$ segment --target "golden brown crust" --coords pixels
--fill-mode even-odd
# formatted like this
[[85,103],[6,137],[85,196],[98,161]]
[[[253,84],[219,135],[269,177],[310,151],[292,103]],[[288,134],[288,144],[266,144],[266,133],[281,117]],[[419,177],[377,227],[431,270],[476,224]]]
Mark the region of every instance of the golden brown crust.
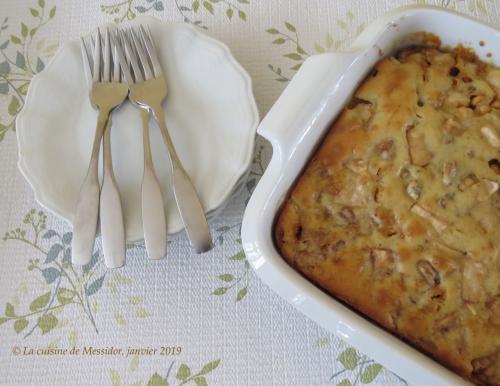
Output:
[[500,69],[484,63],[462,48],[447,53],[434,48],[412,48],[383,60],[357,90],[352,102],[339,116],[290,193],[277,219],[275,227],[275,241],[284,258],[312,281],[427,353],[462,376],[482,385],[500,386]]

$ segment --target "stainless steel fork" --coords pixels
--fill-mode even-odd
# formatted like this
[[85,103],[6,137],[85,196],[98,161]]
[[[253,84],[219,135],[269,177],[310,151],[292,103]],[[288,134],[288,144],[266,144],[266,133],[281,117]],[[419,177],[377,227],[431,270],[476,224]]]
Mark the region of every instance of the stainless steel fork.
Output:
[[[126,99],[128,92],[128,86],[120,80],[120,67],[115,53],[115,59],[112,67],[112,60],[110,34],[107,29],[104,40],[104,53],[101,52],[101,35],[99,29],[94,44],[93,58],[90,60],[85,41],[81,38],[81,45],[84,67],[89,85],[89,95],[92,106],[99,111],[88,171],[82,184],[73,224],[72,255],[72,263],[80,265],[84,265],[90,262],[94,245],[98,215],[100,206],[101,231],[106,265],[111,268],[116,268],[122,266],[125,260],[125,244],[123,218],[119,193],[116,184],[112,168],[110,141],[111,118],[110,113]],[[104,133],[104,147],[103,152],[104,166],[103,186],[99,189],[98,171],[99,149]]]
[[[183,167],[175,149],[167,128],[162,103],[167,95],[167,85],[149,29],[147,32],[141,25],[138,34],[132,29],[127,33],[120,33],[121,40],[117,45],[117,52],[124,75],[130,88],[129,99],[140,107],[149,110],[153,115],[160,129],[168,151],[172,172],[172,186],[177,205],[189,239],[195,250],[199,253],[209,250],[212,246],[212,241],[207,221],[201,204],[192,182]],[[126,60],[121,44],[123,43],[127,52],[130,63]]]

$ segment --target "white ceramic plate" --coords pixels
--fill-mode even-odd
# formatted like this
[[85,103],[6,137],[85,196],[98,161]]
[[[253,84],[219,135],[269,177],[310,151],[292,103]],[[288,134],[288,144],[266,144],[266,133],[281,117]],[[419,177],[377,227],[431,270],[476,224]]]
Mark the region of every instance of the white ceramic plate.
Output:
[[[165,23],[150,17],[136,18],[132,24],[145,24],[150,27],[166,77],[169,93],[165,104],[166,118],[170,133],[182,163],[191,177],[205,210],[211,214],[225,203],[250,166],[255,134],[259,119],[249,76],[231,55],[226,46],[186,24]],[[19,149],[19,168],[31,185],[40,204],[71,223],[75,211],[79,190],[87,169],[96,121],[97,113],[90,105],[83,71],[79,42],[69,42],[61,48],[47,67],[32,80],[25,107],[16,120]],[[139,110],[128,102],[113,114],[112,141],[112,153],[115,173],[121,194],[127,240],[137,240],[142,238],[140,194],[143,166],[142,131]],[[168,232],[175,233],[183,228],[171,189],[166,149],[156,124],[150,121],[153,156],[158,177],[161,183],[165,200]]]
[[242,226],[242,241],[245,252],[258,276],[275,291],[305,314],[327,329],[335,333],[408,381],[411,385],[455,386],[469,383],[342,304],[312,284],[287,264],[281,257],[275,247],[272,236],[275,216],[288,191],[308,160],[314,148],[361,81],[381,58],[381,53],[387,55],[404,46],[419,43],[417,32],[425,31],[439,35],[444,46],[453,47],[460,43],[473,49],[482,60],[500,63],[500,32],[469,18],[438,8],[426,7],[400,9],[384,16],[369,25],[356,40],[349,51],[317,55],[307,59],[279,99],[259,126],[258,132],[272,143],[273,155],[269,165],[257,186],[246,208]]

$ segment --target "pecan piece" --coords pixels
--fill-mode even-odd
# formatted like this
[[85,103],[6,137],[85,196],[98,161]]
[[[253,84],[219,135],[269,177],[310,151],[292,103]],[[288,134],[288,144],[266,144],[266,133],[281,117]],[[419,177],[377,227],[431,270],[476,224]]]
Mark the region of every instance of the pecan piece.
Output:
[[462,135],[465,130],[465,128],[458,122],[456,120],[452,118],[448,118],[445,122],[443,128],[445,131],[453,135]]
[[451,90],[447,95],[447,102],[453,106],[468,106],[469,104],[469,98],[463,93],[457,91]]
[[419,199],[422,192],[422,189],[420,185],[415,180],[411,180],[407,186],[406,191],[409,196],[414,200],[416,201]]
[[414,128],[409,128],[406,133],[407,141],[409,149],[409,153],[410,157],[412,163],[419,166],[425,166],[430,163],[434,155],[428,149],[425,142],[424,137],[420,133],[416,132]]
[[491,69],[486,76],[486,80],[497,89],[500,90],[500,69],[496,68],[492,69]]
[[495,131],[495,129],[489,126],[482,126],[480,130],[486,139],[490,144],[492,146],[496,148],[500,148],[500,138],[499,134]]
[[479,113],[482,114],[486,114],[490,112],[491,112],[492,108],[490,106],[486,105],[479,105],[481,106],[477,106],[475,110]]
[[458,188],[460,191],[464,191],[468,188],[475,184],[479,183],[480,180],[478,178],[475,174],[470,174],[468,175],[463,177],[460,181]]
[[429,261],[425,260],[419,260],[416,265],[417,269],[426,281],[431,288],[433,288],[439,285],[440,283],[440,276],[436,269],[434,267]]
[[376,152],[382,159],[387,160],[393,159],[395,155],[396,150],[394,145],[394,141],[391,139],[382,142],[376,145],[375,150]]
[[375,248],[370,250],[370,258],[374,272],[379,273],[385,275],[389,275],[393,273],[395,269],[395,253],[391,249],[383,248]]
[[463,269],[462,278],[462,298],[466,301],[473,303],[477,303],[483,300],[486,294],[483,284],[484,279],[485,275],[485,270],[482,263],[471,260],[469,256],[469,258],[465,260]]
[[462,107],[457,108],[458,115],[462,118],[469,118],[473,116],[474,114],[473,110],[470,108],[462,106]]
[[398,233],[396,221],[393,211],[389,209],[381,207],[377,207],[374,213],[371,218],[374,224],[378,229],[381,233],[388,237],[392,236]]
[[348,207],[343,207],[339,212],[339,216],[340,216],[348,223],[346,224],[351,224],[355,222],[356,221],[356,217],[352,209]]
[[446,333],[457,326],[459,321],[456,313],[452,313],[445,316],[441,319],[436,322],[436,329],[441,333]]
[[443,183],[447,186],[449,186],[454,178],[456,177],[457,173],[457,169],[456,162],[454,161],[448,161],[443,164],[443,171],[442,169],[443,175]]
[[499,188],[499,184],[495,181],[490,180],[485,178],[482,178],[480,183],[488,195],[489,196],[497,192]]
[[430,222],[436,230],[436,231],[441,232],[445,230],[447,228],[448,224],[444,221],[438,218],[432,213],[427,210],[420,205],[416,203],[411,207],[411,211],[414,213]]
[[345,166],[354,173],[359,174],[363,173],[367,171],[367,163],[365,160],[358,158],[351,158],[345,162]]

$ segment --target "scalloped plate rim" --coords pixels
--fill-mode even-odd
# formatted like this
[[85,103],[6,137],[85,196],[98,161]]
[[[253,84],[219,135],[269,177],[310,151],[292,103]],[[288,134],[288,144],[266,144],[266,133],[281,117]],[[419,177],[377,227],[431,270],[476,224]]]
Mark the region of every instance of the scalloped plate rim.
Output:
[[[135,25],[144,21],[158,24],[164,27],[165,23],[171,26],[186,29],[193,33],[196,38],[202,39],[216,47],[244,81],[246,98],[252,113],[252,121],[249,120],[248,143],[246,154],[242,158],[240,168],[234,172],[233,182],[226,190],[219,200],[206,209],[206,216],[210,219],[216,215],[224,208],[234,192],[247,177],[252,161],[257,128],[260,121],[259,113],[253,93],[253,82],[248,73],[234,57],[226,44],[201,32],[194,26],[184,23],[163,21],[152,16],[141,15],[128,23],[130,25]],[[16,117],[16,134],[18,146],[18,160],[17,165],[19,170],[30,186],[33,191],[36,201],[45,209],[66,221],[71,225],[73,214],[58,205],[43,189],[43,185],[31,170],[27,162],[26,156],[23,151],[24,137],[26,129],[25,120],[27,113],[33,106],[37,87],[44,78],[44,73],[61,57],[62,53],[70,47],[74,40],[70,40],[61,44],[54,55],[48,62],[44,70],[37,74],[31,79],[30,84],[23,108]],[[180,232],[185,228],[181,223],[179,227],[169,230],[169,236]],[[131,237],[131,241],[138,241],[144,239],[141,237]],[[115,24],[107,23],[102,25],[116,28]]]

